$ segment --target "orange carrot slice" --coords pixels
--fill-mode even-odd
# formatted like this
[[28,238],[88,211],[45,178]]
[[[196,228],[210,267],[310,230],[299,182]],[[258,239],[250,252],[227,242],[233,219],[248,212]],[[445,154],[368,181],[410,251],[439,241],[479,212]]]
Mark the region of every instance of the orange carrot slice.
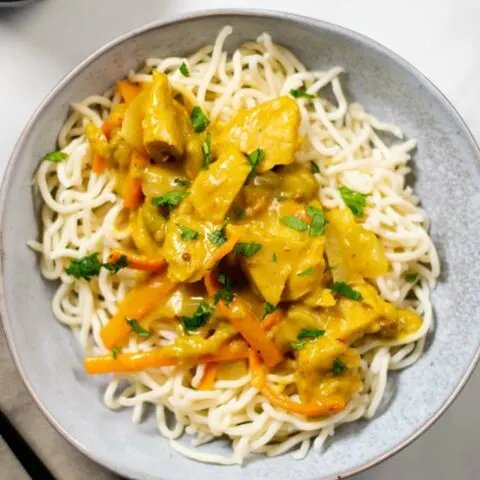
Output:
[[164,258],[154,258],[129,252],[119,249],[113,249],[108,259],[109,263],[115,263],[123,257],[125,257],[129,268],[137,270],[146,271],[152,271],[152,272],[160,270],[166,266],[166,262]]
[[148,165],[149,159],[145,156],[134,150],[131,156],[129,171],[126,179],[123,196],[124,200],[124,206],[130,209],[134,209],[138,207],[143,197],[141,185],[141,180],[138,172]]
[[141,88],[139,86],[135,85],[128,81],[124,80],[116,81],[117,90],[125,103],[129,103],[141,92]]
[[218,362],[212,362],[206,364],[204,373],[198,387],[199,390],[212,390],[214,385],[215,379],[218,373],[219,367]]

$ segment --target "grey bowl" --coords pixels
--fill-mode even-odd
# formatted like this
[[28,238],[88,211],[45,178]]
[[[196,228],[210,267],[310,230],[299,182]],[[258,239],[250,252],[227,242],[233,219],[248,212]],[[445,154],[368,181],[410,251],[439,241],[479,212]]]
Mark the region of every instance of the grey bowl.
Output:
[[[19,370],[31,394],[49,420],[69,441],[94,460],[125,476],[142,479],[183,479],[192,474],[198,479],[221,480],[288,478],[294,474],[297,480],[336,479],[365,469],[395,453],[426,430],[450,404],[466,381],[479,356],[480,324],[477,282],[480,277],[480,194],[479,153],[472,137],[461,118],[437,89],[408,63],[375,42],[348,30],[316,20],[282,13],[228,10],[189,15],[170,22],[153,24],[130,33],[99,50],[64,78],[38,109],[21,136],[10,160],[1,192],[1,313],[10,348]],[[183,55],[213,41],[218,30],[227,23],[235,30],[227,43],[229,50],[267,30],[277,42],[293,50],[309,68],[325,68],[339,63],[347,68],[349,94],[382,119],[395,122],[410,136],[418,139],[418,149],[414,161],[414,186],[432,222],[432,236],[441,256],[443,275],[433,295],[436,318],[435,332],[430,336],[426,352],[415,365],[397,374],[390,375],[386,399],[375,419],[341,427],[323,454],[312,451],[304,461],[297,462],[288,455],[273,459],[261,458],[249,462],[243,467],[221,467],[195,463],[178,455],[158,433],[152,417],[139,426],[132,425],[127,411],[116,413],[107,410],[101,399],[105,382],[102,378],[89,378],[82,371],[82,352],[70,331],[57,323],[50,309],[53,287],[39,275],[36,256],[25,247],[26,240],[38,237],[37,206],[32,197],[31,179],[41,157],[54,147],[57,133],[66,117],[69,103],[105,89],[148,56]],[[224,451],[226,445],[217,445],[209,448]]]

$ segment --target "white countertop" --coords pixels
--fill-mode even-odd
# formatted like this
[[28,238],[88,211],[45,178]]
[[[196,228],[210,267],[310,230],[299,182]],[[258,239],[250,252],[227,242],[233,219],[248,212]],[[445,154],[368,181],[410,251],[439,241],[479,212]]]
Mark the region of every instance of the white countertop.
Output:
[[[62,76],[98,47],[122,33],[146,23],[188,11],[226,7],[250,7],[283,10],[319,18],[351,28],[380,42],[405,58],[427,75],[451,100],[472,130],[476,139],[480,142],[480,89],[477,84],[480,74],[480,57],[477,52],[480,41],[480,2],[476,0],[405,0],[398,2],[379,0],[295,0],[291,1],[249,0],[39,0],[33,5],[15,9],[0,9],[0,177],[3,172],[16,139],[36,107]],[[478,368],[469,383],[451,408],[425,435],[393,458],[354,478],[358,480],[449,479],[472,480],[480,477],[480,416],[477,411],[480,394],[480,372]],[[50,427],[29,398],[8,357],[3,338],[0,338],[0,405],[58,479],[116,478],[78,453]],[[2,478],[22,478],[12,471],[5,471],[3,467],[14,463],[2,463]]]

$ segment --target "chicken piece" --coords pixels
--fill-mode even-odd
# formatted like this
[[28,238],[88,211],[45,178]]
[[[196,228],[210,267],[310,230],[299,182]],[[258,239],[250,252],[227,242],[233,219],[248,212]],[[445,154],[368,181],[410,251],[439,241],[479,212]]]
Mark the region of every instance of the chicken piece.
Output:
[[245,156],[237,149],[229,144],[220,149],[217,161],[211,164],[208,169],[201,171],[196,178],[192,186],[191,193],[187,200],[194,208],[200,218],[205,220],[209,220],[216,223],[222,223],[236,196],[242,187],[249,173],[251,168]]
[[143,194],[147,197],[157,197],[174,190],[185,190],[188,186],[188,182],[185,186],[186,179],[182,171],[181,165],[176,162],[170,162],[154,165],[149,165],[142,171],[142,188]]
[[318,198],[319,185],[309,166],[296,162],[289,165],[278,168],[277,173],[281,179],[279,190],[287,199],[303,202],[308,202],[314,199]]
[[266,154],[264,159],[260,162],[257,168],[258,173],[270,170],[276,165],[285,165],[293,162],[295,152],[299,144],[298,130],[300,122],[300,113],[297,103],[291,98],[284,96],[260,104],[252,109],[238,111],[223,129],[219,139],[219,143],[230,142],[243,152],[249,154],[258,148],[264,150]]
[[149,89],[146,89],[136,96],[132,102],[130,102],[125,112],[123,121],[120,132],[121,137],[133,148],[145,156],[146,152],[144,146],[144,137],[142,124],[145,114],[146,102],[149,95]]
[[349,209],[333,209],[326,213],[328,224],[326,230],[326,252],[329,265],[333,267],[332,273],[335,281],[351,282],[361,280],[365,278],[375,278],[388,272],[388,263],[381,243],[374,233],[368,231],[355,221],[355,217]]
[[184,143],[182,133],[179,122],[177,109],[173,99],[170,85],[166,75],[155,70],[153,71],[153,82],[148,92],[145,104],[145,114],[142,123],[144,147],[150,156],[159,162],[164,161],[168,156],[172,155],[176,158],[180,158],[183,154],[184,150]]
[[130,220],[131,236],[134,244],[140,253],[148,256],[157,257],[161,256],[161,250],[159,245],[147,227],[144,214],[145,205],[144,205],[131,213]]

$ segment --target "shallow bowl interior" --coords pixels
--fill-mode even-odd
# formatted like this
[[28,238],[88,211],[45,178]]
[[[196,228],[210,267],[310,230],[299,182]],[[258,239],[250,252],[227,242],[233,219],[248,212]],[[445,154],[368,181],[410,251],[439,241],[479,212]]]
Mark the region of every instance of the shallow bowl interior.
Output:
[[[480,323],[476,287],[480,272],[478,257],[480,250],[480,201],[478,151],[462,120],[437,90],[408,64],[370,40],[335,26],[287,14],[230,12],[192,16],[139,30],[108,46],[93,56],[62,81],[35,115],[18,143],[6,174],[2,192],[1,238],[2,276],[2,317],[10,346],[27,385],[42,409],[67,438],[95,460],[126,476],[141,478],[185,479],[193,473],[197,479],[221,480],[284,478],[291,473],[298,480],[336,478],[363,468],[385,457],[421,431],[451,399],[469,372],[476,358],[480,337]],[[412,368],[390,376],[387,395],[378,416],[370,422],[362,421],[341,428],[322,454],[313,450],[304,461],[298,462],[287,455],[250,461],[243,467],[225,467],[197,464],[177,454],[158,433],[152,415],[138,427],[131,423],[129,411],[113,413],[101,401],[105,379],[87,377],[82,370],[82,354],[74,336],[54,319],[50,306],[54,287],[40,277],[36,256],[25,245],[27,240],[38,237],[37,206],[32,196],[31,182],[33,173],[44,153],[54,148],[56,136],[66,117],[69,103],[103,91],[149,56],[161,57],[186,54],[214,41],[216,33],[227,23],[235,28],[227,43],[229,51],[267,30],[278,43],[290,48],[311,69],[325,69],[334,65],[343,65],[348,72],[344,77],[350,98],[359,101],[381,119],[394,122],[419,143],[414,162],[414,187],[432,221],[431,234],[441,256],[443,275],[433,297],[436,316],[436,329],[430,336],[426,353]],[[225,443],[208,446],[209,451],[229,453]]]

